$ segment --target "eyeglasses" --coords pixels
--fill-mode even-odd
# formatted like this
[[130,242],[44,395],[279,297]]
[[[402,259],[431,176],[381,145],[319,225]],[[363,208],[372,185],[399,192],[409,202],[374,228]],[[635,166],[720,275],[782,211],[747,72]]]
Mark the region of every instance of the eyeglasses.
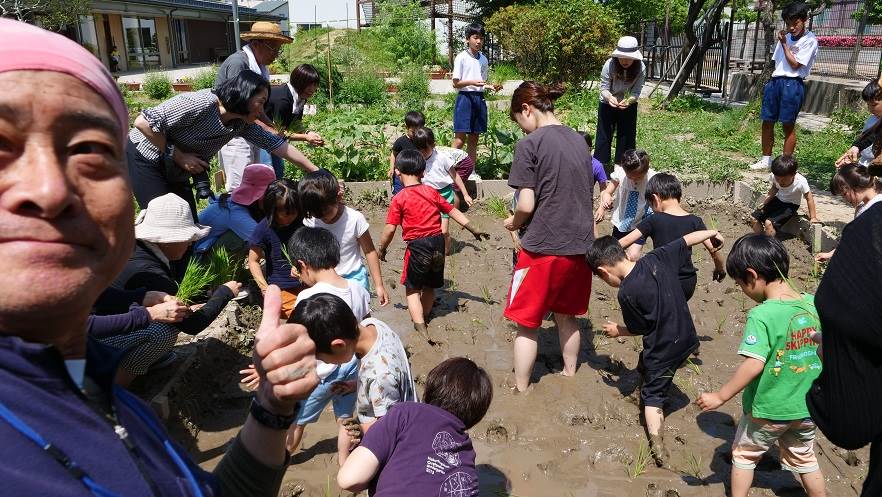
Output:
[[256,42],[263,46],[265,48],[273,53],[279,53],[281,49],[281,45],[275,46],[271,45],[268,43],[264,41],[260,40],[256,40]]

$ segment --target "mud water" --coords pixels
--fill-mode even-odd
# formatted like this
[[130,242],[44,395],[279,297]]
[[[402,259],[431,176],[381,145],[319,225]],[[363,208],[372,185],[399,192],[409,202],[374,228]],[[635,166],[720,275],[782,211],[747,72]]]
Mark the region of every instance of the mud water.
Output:
[[[373,314],[404,335],[418,384],[435,364],[449,356],[468,356],[487,369],[494,379],[495,397],[486,418],[470,431],[478,456],[482,496],[687,497],[726,495],[730,468],[729,449],[741,411],[740,396],[716,412],[702,414],[692,403],[700,392],[718,389],[730,376],[741,359],[735,354],[748,310],[754,305],[728,278],[721,283],[711,282],[712,261],[704,249],[694,250],[694,259],[699,271],[699,283],[690,305],[701,342],[700,354],[676,374],[667,411],[666,433],[673,469],[660,469],[646,461],[645,440],[636,405],[638,376],[635,370],[641,345],[637,339],[607,339],[599,331],[606,318],[622,322],[614,290],[595,277],[589,315],[581,320],[582,347],[578,372],[572,379],[559,375],[562,365],[554,323],[545,321],[531,391],[513,395],[512,350],[513,328],[502,316],[511,270],[511,242],[499,219],[481,210],[467,213],[474,222],[492,234],[489,242],[477,243],[455,226],[456,252],[447,262],[447,287],[439,293],[430,331],[434,344],[413,333],[399,280],[404,246],[398,237],[391,247],[383,271],[393,302],[387,307],[374,306]],[[205,468],[213,468],[246,416],[249,395],[238,386],[238,370],[249,363],[251,335],[259,320],[259,309],[251,308],[219,340],[209,339],[173,394],[173,405],[179,414],[172,422],[173,433]],[[308,429],[286,477],[282,495],[325,496],[350,495],[336,488],[335,424],[330,411]],[[858,466],[845,464],[846,455],[819,435],[818,452],[831,497],[855,496],[866,473],[867,450],[857,452]],[[728,202],[692,203],[690,209],[721,230],[728,243],[749,230],[745,211]],[[797,480],[779,467],[776,454],[765,459],[756,473],[754,496],[805,496]],[[786,240],[791,257],[791,277],[795,285],[812,293],[818,283],[808,246],[799,239]],[[383,228],[384,210],[366,208],[375,242]]]

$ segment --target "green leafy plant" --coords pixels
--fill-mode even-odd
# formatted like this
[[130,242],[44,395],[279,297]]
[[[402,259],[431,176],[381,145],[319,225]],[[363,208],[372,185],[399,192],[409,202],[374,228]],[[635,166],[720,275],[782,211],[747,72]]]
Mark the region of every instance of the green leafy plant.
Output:
[[428,77],[420,67],[413,65],[406,68],[400,75],[400,81],[398,85],[398,99],[403,108],[409,111],[414,110],[421,110],[425,109],[426,101],[431,97]]
[[387,86],[384,80],[375,74],[368,71],[362,71],[351,74],[345,77],[338,87],[340,92],[335,92],[335,101],[341,103],[368,105],[375,105],[384,102],[387,98]]
[[217,66],[212,65],[212,66],[201,71],[196,74],[191,78],[192,90],[195,91],[213,88],[217,75]]
[[149,72],[146,76],[142,84],[142,91],[151,98],[159,100],[165,100],[173,94],[172,82],[168,75],[162,72]]
[[192,304],[194,299],[202,293],[205,288],[212,284],[216,278],[209,265],[199,263],[191,259],[186,267],[183,279],[179,284],[176,296],[178,299],[186,304]]
[[521,80],[523,77],[513,62],[497,62],[491,66],[489,80],[495,83],[499,83],[500,84],[506,81],[513,80]]

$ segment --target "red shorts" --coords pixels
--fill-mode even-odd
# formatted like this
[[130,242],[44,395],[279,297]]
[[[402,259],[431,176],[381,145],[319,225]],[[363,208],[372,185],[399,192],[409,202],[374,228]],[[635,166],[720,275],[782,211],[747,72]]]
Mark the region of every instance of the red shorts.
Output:
[[531,253],[522,249],[518,256],[504,314],[505,317],[527,328],[538,328],[549,311],[561,314],[577,316],[585,314],[588,310],[592,280],[592,272],[584,257],[579,255],[567,256],[545,255]]

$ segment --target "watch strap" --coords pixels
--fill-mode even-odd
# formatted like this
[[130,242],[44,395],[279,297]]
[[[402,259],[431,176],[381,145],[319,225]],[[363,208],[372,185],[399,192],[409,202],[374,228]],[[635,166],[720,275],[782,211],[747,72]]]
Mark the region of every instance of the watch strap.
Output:
[[282,430],[286,430],[292,425],[296,418],[296,414],[299,409],[299,404],[295,404],[294,409],[292,414],[288,416],[283,416],[272,413],[259,404],[256,398],[252,398],[250,409],[250,413],[255,420],[262,425],[272,429]]

